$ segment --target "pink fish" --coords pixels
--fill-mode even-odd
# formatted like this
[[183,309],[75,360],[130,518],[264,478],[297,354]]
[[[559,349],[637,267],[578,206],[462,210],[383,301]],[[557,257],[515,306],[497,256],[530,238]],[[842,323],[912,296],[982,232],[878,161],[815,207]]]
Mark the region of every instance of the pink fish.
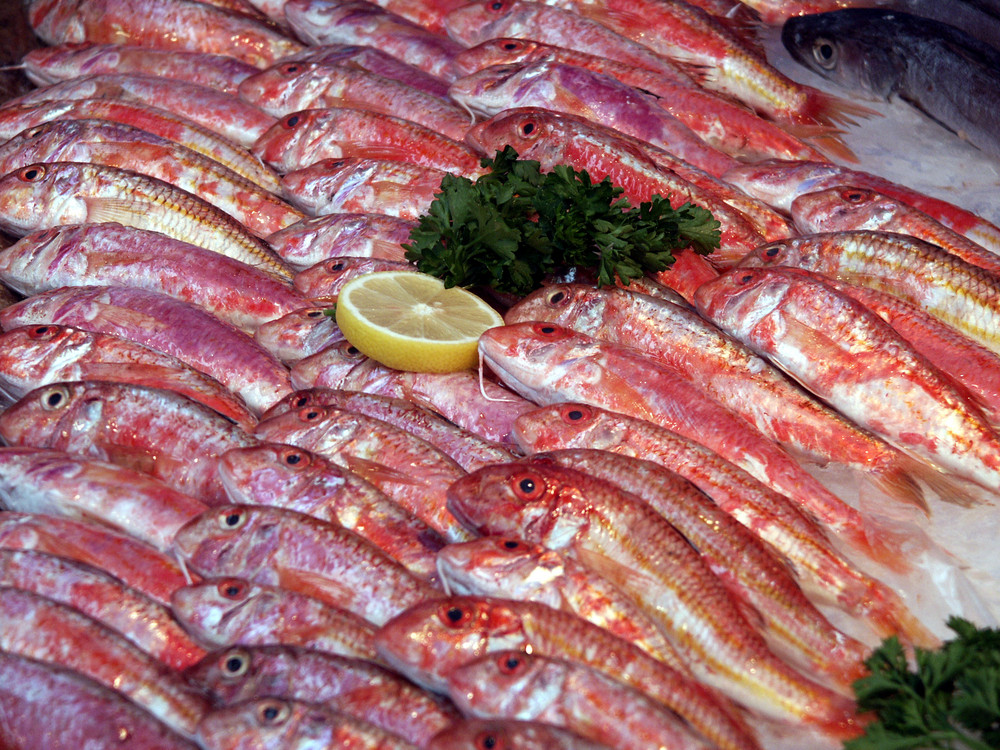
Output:
[[484,747],[515,747],[521,750],[610,750],[607,746],[583,738],[569,731],[541,722],[493,719],[467,719],[456,723],[430,739],[425,750],[477,750]]
[[346,256],[330,258],[320,262],[297,273],[294,282],[297,290],[315,302],[321,300],[325,303],[329,302],[328,309],[332,309],[341,289],[348,281],[364,274],[381,271],[415,270],[415,266],[405,259],[393,260],[377,257]]
[[262,325],[254,333],[254,340],[290,368],[300,360],[335,344],[345,340],[333,317],[327,313],[331,308],[325,305],[303,307]]
[[267,241],[279,256],[296,270],[301,270],[327,259],[340,256],[379,257],[389,260],[403,261],[405,257],[401,244],[407,240],[416,223],[379,213],[365,214],[333,213],[325,216],[304,219],[268,237]]

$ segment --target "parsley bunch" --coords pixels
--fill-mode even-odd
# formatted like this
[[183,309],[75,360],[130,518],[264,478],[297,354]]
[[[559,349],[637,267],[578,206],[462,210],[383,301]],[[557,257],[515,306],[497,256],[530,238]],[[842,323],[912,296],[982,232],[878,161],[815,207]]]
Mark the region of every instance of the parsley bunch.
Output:
[[587,173],[562,164],[543,174],[538,161],[518,159],[516,150],[507,146],[492,159],[481,162],[492,171],[475,181],[449,174],[442,181],[440,191],[404,246],[407,258],[422,271],[441,278],[447,286],[479,286],[523,296],[539,286],[545,275],[574,266],[596,268],[599,284],[614,284],[616,277],[625,282],[668,267],[674,262],[673,250],[688,246],[705,255],[720,244],[719,224],[706,209],[687,203],[674,210],[668,200],[658,195],[634,209],[607,177],[595,185]]
[[962,618],[952,617],[947,624],[958,636],[935,651],[915,649],[916,669],[911,672],[904,651],[896,637],[888,638],[865,662],[872,673],[854,683],[859,709],[876,712],[878,720],[867,727],[865,736],[845,742],[845,750],[900,750],[912,748],[937,748],[983,750],[1000,748],[1000,630],[986,628],[980,629]]

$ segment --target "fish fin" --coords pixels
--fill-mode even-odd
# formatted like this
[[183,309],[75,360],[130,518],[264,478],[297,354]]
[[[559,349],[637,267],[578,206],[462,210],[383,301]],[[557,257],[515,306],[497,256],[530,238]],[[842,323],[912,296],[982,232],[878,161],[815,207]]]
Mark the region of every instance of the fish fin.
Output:
[[930,509],[918,480],[926,473],[929,467],[904,453],[896,452],[896,459],[887,465],[874,468],[870,476],[871,481],[885,494],[900,502],[920,508],[926,516],[930,518]]
[[87,208],[86,222],[91,223],[116,223],[128,226],[135,225],[137,216],[141,214],[141,210],[134,201],[124,199],[101,197],[83,198]]
[[856,118],[865,119],[881,114],[871,108],[816,89],[809,88],[807,104],[804,112],[799,115],[798,122],[808,122],[829,125],[837,125],[856,126],[858,123]]
[[327,577],[308,571],[292,569],[278,569],[278,586],[321,600],[336,607],[351,610],[355,597],[355,592],[350,586],[335,579]]
[[350,156],[371,159],[376,159],[394,161],[413,161],[413,155],[410,150],[404,147],[397,146],[393,146],[389,144],[372,144],[370,145],[355,145],[345,149],[345,156]]
[[914,457],[913,462],[918,467],[917,476],[944,502],[964,507],[971,507],[982,504],[982,500],[977,496],[975,491],[962,480],[947,474],[932,465]]
[[872,580],[863,600],[850,609],[864,618],[881,638],[897,635],[907,645],[929,649],[940,648],[941,640],[930,631],[907,607],[898,594],[880,582]]
[[675,261],[670,267],[655,274],[655,280],[681,295],[689,304],[693,304],[694,292],[703,284],[717,277],[719,273],[709,260],[690,249],[675,252]]
[[424,483],[414,476],[406,474],[384,464],[372,460],[350,455],[345,455],[341,457],[347,469],[359,475],[376,486],[386,483],[416,485]]
[[832,158],[851,163],[859,163],[859,160],[851,148],[844,143],[840,136],[833,133],[814,136],[808,139],[809,144],[827,156]]

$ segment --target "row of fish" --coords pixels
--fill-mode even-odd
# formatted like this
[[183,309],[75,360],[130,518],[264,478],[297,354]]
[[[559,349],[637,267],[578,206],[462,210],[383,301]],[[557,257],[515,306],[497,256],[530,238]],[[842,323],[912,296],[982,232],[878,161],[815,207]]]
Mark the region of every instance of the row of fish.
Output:
[[[909,646],[936,646],[936,623],[923,623],[884,578],[908,571],[914,545],[843,500],[804,467],[830,463],[878,487],[888,504],[928,514],[928,495],[976,505],[1000,489],[996,293],[1000,229],[970,212],[829,160],[850,160],[838,128],[870,112],[781,76],[733,20],[732,3],[681,0],[412,2],[232,0],[34,0],[27,13],[44,46],[22,61],[35,90],[0,107],[0,229],[17,240],[0,253],[0,279],[19,299],[0,311],[0,501],[0,703],[4,746],[190,748],[400,747],[750,748],[837,742],[864,730],[850,690],[877,638],[896,634]],[[682,253],[673,269],[618,290],[560,281],[504,306],[506,324],[481,337],[485,374],[393,372],[346,343],[327,311],[348,278],[385,268],[410,268],[402,246],[448,173],[477,178],[481,159],[507,144],[547,169],[563,162],[615,183],[635,205],[657,193],[708,207],[721,224],[722,246],[708,258]]]

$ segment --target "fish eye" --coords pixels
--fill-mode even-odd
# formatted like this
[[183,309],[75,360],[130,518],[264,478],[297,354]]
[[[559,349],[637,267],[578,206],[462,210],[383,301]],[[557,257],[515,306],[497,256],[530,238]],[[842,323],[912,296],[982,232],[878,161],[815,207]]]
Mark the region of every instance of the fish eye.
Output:
[[497,664],[502,674],[514,674],[519,671],[524,663],[523,659],[520,655],[514,654],[507,654],[500,656],[497,660]]
[[738,279],[738,283],[745,284],[752,282],[754,277],[753,274],[745,274]]
[[526,501],[532,501],[537,499],[545,492],[547,485],[538,475],[523,474],[512,478],[511,483],[515,495],[518,499]]
[[231,600],[240,600],[246,598],[248,588],[245,582],[241,580],[232,579],[220,582],[217,587],[218,592],[223,598]]
[[301,408],[309,404],[309,395],[305,393],[301,393],[294,397],[290,403],[290,405],[297,408]]
[[516,540],[509,539],[502,542],[505,549],[512,550],[518,549],[521,547],[521,543]]
[[54,386],[43,391],[39,398],[42,409],[46,411],[54,411],[63,408],[69,403],[70,397],[70,393],[68,388],[64,386]]
[[292,114],[285,118],[282,122],[283,126],[287,128],[293,128],[298,125],[301,120],[301,116],[297,114]]
[[509,40],[504,42],[501,46],[504,50],[508,51],[512,51],[517,49],[522,46],[520,42],[513,40]]
[[814,41],[812,48],[813,57],[819,66],[827,70],[832,70],[837,64],[837,50],[834,44],[830,40],[823,38],[819,38]]
[[568,300],[568,296],[564,289],[558,289],[549,293],[546,301],[549,305],[556,306],[560,305]]
[[47,171],[43,165],[39,164],[24,167],[18,174],[19,179],[25,182],[36,182],[43,179],[46,175]]
[[40,340],[44,340],[52,338],[57,333],[57,329],[53,326],[49,325],[40,325],[29,329],[28,334],[31,339]]
[[485,731],[477,735],[474,741],[474,747],[478,750],[505,750],[506,746],[501,737],[494,732],[489,731]]
[[308,457],[303,451],[296,449],[287,449],[281,457],[284,464],[297,467],[301,464],[303,466],[308,465],[309,461]]
[[535,124],[529,121],[523,124],[520,129],[523,136],[530,136],[535,132],[536,128]]
[[250,664],[250,659],[249,654],[241,649],[229,651],[220,658],[220,668],[224,675],[228,677],[239,677],[243,675],[248,671]]
[[338,272],[343,270],[346,266],[345,261],[341,260],[335,260],[329,262],[326,267],[327,272],[332,273]]
[[764,254],[768,257],[774,258],[779,254],[780,248],[777,246],[773,246],[766,249]]
[[364,356],[360,350],[346,342],[343,343],[341,350],[342,354],[349,357],[357,359],[362,359]]
[[588,407],[581,405],[570,405],[562,407],[560,414],[563,421],[570,424],[574,424],[582,422],[588,419],[592,413]]
[[855,189],[849,189],[842,192],[841,196],[846,202],[853,203],[861,203],[865,198],[867,194],[863,191]]
[[297,73],[302,69],[299,63],[287,63],[280,68],[279,71],[282,75],[293,75]]
[[323,310],[310,310],[306,315],[307,317],[312,318],[316,318],[324,316],[325,314]]
[[554,337],[554,335],[558,333],[558,328],[554,325],[542,323],[536,323],[533,327],[534,333],[547,337]]
[[499,11],[503,9],[504,3],[500,0],[496,0],[489,5],[489,9],[495,11]]
[[298,416],[301,421],[310,422],[317,420],[322,416],[322,412],[320,410],[313,408],[306,408],[298,411]]
[[446,626],[450,628],[460,628],[472,619],[472,610],[454,605],[444,604],[439,612],[439,620]]
[[242,526],[245,522],[247,516],[242,511],[228,511],[219,516],[219,523],[221,527],[226,530],[236,529]]
[[261,724],[271,726],[281,724],[287,719],[290,714],[290,709],[287,703],[283,701],[273,700],[268,700],[261,703],[257,709],[257,717]]

